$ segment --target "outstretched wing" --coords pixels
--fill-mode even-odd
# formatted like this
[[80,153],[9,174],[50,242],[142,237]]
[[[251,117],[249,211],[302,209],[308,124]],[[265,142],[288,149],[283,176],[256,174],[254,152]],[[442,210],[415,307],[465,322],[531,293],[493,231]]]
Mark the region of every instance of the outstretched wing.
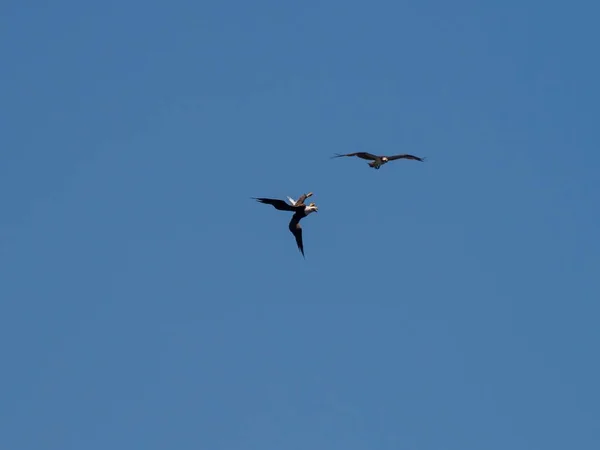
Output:
[[298,247],[304,258],[305,257],[304,252],[302,234],[302,229],[300,223],[299,224],[301,217],[295,213],[289,224],[289,230],[294,236]]
[[260,202],[265,204],[269,204],[275,207],[276,209],[284,211],[291,211],[295,212],[298,209],[297,206],[290,205],[284,201],[283,200],[266,198],[252,198]]
[[393,161],[399,159],[407,159],[419,161],[423,162],[426,158],[421,158],[413,155],[407,154],[398,154],[400,155],[389,156],[387,157],[389,161]]
[[313,195],[312,191],[311,193],[310,191],[309,193],[301,195],[295,202],[295,206],[303,205],[305,200]]
[[355,152],[357,153],[341,154],[336,154],[331,158],[345,157],[349,157],[356,156],[363,159],[370,160],[377,160],[379,157],[375,155],[365,152]]

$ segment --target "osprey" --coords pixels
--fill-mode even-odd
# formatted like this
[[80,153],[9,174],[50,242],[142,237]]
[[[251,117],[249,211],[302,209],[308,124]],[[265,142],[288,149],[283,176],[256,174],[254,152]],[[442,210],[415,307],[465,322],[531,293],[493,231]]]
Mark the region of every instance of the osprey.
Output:
[[379,156],[375,155],[365,152],[355,152],[357,153],[343,154],[335,154],[332,158],[357,156],[358,157],[367,160],[373,161],[367,164],[374,169],[379,169],[383,165],[391,161],[399,159],[408,159],[422,162],[426,159],[412,155],[408,154],[402,154],[391,156]]
[[302,236],[302,229],[299,222],[303,218],[313,212],[318,212],[318,208],[315,203],[311,203],[305,206],[304,201],[314,193],[310,192],[301,196],[295,201],[289,197],[287,197],[291,204],[289,204],[282,200],[266,198],[252,198],[259,202],[272,205],[278,210],[294,212],[288,227],[290,231],[294,236],[298,247],[304,258],[304,252]]

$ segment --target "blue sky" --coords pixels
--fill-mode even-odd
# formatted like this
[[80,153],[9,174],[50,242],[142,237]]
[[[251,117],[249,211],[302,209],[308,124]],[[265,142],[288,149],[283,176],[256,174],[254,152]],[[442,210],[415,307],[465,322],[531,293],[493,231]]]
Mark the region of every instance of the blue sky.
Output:
[[[256,2],[7,1],[0,6],[0,196],[0,316],[1,448],[59,450],[152,449],[293,449],[530,450],[597,449],[600,445],[600,365],[598,361],[600,280],[598,116],[600,104],[597,19],[600,8],[595,2],[355,1]],[[310,190],[321,210],[303,221],[306,259],[302,258],[287,227],[289,214],[255,202],[249,197],[295,197]],[[397,161],[375,172],[362,159],[329,159],[332,153],[362,151],[387,154],[408,152],[427,157],[427,162]]]

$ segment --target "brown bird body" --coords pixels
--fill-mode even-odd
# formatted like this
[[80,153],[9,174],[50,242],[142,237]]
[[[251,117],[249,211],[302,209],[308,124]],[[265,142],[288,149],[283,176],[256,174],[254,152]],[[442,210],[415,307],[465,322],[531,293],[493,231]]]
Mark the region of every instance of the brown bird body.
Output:
[[355,156],[359,158],[372,161],[368,165],[375,169],[379,169],[383,165],[391,161],[399,159],[405,159],[414,160],[422,162],[425,161],[425,158],[421,158],[413,155],[407,154],[401,154],[390,156],[380,156],[365,152],[354,152],[356,153],[342,154],[336,154],[331,158],[347,157],[351,157]]

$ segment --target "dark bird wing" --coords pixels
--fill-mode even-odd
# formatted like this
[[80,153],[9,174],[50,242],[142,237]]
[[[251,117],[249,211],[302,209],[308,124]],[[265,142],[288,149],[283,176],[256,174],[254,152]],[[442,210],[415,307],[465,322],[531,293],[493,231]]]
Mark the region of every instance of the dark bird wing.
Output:
[[298,207],[289,204],[282,200],[277,199],[263,198],[253,198],[258,201],[265,204],[269,204],[275,207],[276,209],[284,211],[293,211],[293,212],[297,211]]
[[398,154],[400,155],[389,156],[387,157],[389,161],[393,161],[399,159],[407,159],[419,161],[423,162],[426,158],[421,158],[413,155],[407,154]]
[[298,206],[303,205],[305,200],[311,196],[313,195],[311,191],[310,193],[304,194],[299,197],[296,201],[296,206]]
[[299,223],[301,218],[298,214],[294,214],[289,224],[289,230],[294,236],[298,247],[304,258],[305,257],[304,252],[302,234],[302,229],[300,223]]
[[356,156],[363,159],[370,160],[377,160],[379,157],[375,155],[365,152],[355,152],[357,153],[341,154],[336,154],[331,158],[345,157],[349,157]]

